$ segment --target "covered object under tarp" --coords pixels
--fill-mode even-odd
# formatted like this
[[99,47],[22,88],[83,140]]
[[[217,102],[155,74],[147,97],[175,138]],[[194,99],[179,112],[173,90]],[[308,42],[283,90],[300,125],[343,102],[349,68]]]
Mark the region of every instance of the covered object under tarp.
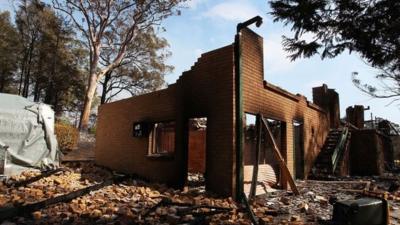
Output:
[[59,166],[59,160],[60,154],[54,130],[54,112],[49,105],[33,102],[20,96],[0,93],[0,172],[6,176],[17,174],[29,168],[44,169],[51,169]]

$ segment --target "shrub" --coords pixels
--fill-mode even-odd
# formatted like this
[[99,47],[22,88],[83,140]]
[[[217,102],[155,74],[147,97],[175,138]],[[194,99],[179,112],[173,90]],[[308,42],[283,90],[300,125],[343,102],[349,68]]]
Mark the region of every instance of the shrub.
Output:
[[61,151],[69,151],[77,147],[78,140],[79,136],[79,130],[74,127],[66,123],[58,122],[55,125],[55,133],[57,137],[58,144]]

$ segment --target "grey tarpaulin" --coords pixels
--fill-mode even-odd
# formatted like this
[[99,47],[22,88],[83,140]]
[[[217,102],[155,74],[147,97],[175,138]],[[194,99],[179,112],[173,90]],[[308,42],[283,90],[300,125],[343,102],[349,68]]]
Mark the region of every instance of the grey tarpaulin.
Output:
[[17,174],[28,168],[45,169],[59,167],[59,162],[60,154],[54,130],[54,112],[49,105],[32,102],[25,98],[19,96],[7,94],[0,94],[0,167],[4,175],[12,175]]

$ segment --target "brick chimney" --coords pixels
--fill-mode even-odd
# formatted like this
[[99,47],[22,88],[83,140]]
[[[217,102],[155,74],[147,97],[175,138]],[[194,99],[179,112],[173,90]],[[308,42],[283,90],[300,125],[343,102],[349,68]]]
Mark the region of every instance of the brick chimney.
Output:
[[352,106],[349,106],[346,110],[346,121],[361,129],[364,128],[364,106],[362,105],[356,105]]
[[338,128],[340,125],[340,115],[339,94],[333,89],[329,89],[327,85],[323,83],[323,85],[319,87],[315,87],[312,89],[313,93],[313,102],[317,105],[324,109],[328,114],[328,116],[330,124],[330,128]]

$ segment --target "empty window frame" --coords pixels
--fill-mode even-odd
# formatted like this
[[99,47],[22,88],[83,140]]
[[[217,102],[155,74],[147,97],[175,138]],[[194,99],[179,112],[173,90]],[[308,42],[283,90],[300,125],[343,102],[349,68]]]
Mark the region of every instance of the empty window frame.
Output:
[[149,155],[166,155],[173,154],[175,151],[175,121],[171,121],[167,122],[158,122],[153,125],[150,133],[149,140]]

